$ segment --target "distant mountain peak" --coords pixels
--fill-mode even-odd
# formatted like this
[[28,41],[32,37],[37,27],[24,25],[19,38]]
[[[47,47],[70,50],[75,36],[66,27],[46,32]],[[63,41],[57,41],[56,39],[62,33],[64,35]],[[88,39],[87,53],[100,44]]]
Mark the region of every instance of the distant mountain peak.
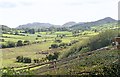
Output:
[[71,28],[78,29],[76,28],[81,28],[81,26],[84,27],[97,26],[110,23],[114,23],[118,21],[110,17],[107,17],[96,21],[95,21],[83,23],[79,23],[72,26]]
[[39,29],[37,28],[48,28],[54,25],[50,24],[51,23],[42,23],[38,22],[34,22],[33,23],[23,24],[25,25],[20,25],[16,28],[18,29],[29,28]]
[[115,22],[116,20],[110,17],[108,17],[104,18],[97,21],[104,21]]

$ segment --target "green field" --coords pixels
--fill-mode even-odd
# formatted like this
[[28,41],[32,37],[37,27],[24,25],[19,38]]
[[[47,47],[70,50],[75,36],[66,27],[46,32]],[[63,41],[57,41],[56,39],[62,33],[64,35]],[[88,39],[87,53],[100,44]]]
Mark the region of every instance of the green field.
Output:
[[[41,54],[35,54],[38,52],[44,51],[44,52],[48,51],[47,52],[51,53],[51,51],[63,52],[64,51],[68,49],[69,48],[65,49],[57,49],[59,50],[55,49],[53,50],[49,49],[50,45],[55,43],[54,41],[56,36],[59,34],[66,34],[66,37],[63,37],[62,39],[58,37],[57,38],[62,40],[63,43],[68,43],[72,41],[73,40],[77,40],[81,41],[91,36],[99,34],[97,33],[96,33],[88,31],[83,32],[82,34],[87,33],[86,35],[82,35],[75,37],[73,37],[71,32],[64,31],[62,32],[55,32],[55,33],[50,35],[46,35],[46,32],[39,32],[43,35],[40,35],[43,37],[37,37],[37,33],[38,34],[37,32],[35,35],[30,34],[27,36],[14,35],[8,34],[3,34],[3,36],[6,36],[10,38],[2,38],[6,41],[3,43],[7,43],[5,42],[10,41],[17,42],[19,40],[30,40],[32,42],[36,40],[35,38],[38,38],[39,41],[43,41],[44,39],[48,40],[48,41],[40,43],[41,44],[33,44],[20,47],[10,48],[1,49],[3,53],[3,61],[2,66],[4,67],[8,67],[17,66],[26,65],[23,63],[16,63],[16,57],[19,56],[23,56],[32,58],[32,60],[36,58],[40,58],[40,59],[46,56],[47,55]],[[57,44],[59,44],[58,42]]]

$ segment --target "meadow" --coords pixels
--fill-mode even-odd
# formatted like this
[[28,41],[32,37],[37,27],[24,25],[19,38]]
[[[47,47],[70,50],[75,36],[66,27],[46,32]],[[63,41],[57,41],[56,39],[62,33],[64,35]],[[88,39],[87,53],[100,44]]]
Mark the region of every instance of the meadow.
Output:
[[[47,55],[45,54],[37,54],[35,53],[44,52],[52,53],[55,52],[63,52],[70,48],[71,46],[66,47],[68,48],[64,48],[50,49],[48,48],[52,45],[50,44],[61,44],[59,43],[57,42],[55,42],[55,38],[58,39],[62,40],[62,42],[61,43],[70,43],[71,41],[76,40],[80,41],[85,40],[85,39],[90,37],[94,35],[95,35],[99,34],[92,31],[87,31],[81,32],[79,36],[74,36],[73,37],[72,32],[64,31],[58,31],[60,32],[55,32],[51,34],[49,33],[51,32],[38,32],[37,34],[37,32],[34,34],[25,34],[25,36],[17,35],[8,34],[4,34],[2,35],[4,40],[6,41],[0,43],[4,43],[4,44],[8,42],[9,41],[11,41],[17,43],[18,40],[23,40],[21,41],[28,40],[31,42],[31,43],[36,41],[41,41],[41,43],[32,44],[24,46],[9,48],[0,49],[1,50],[2,50],[3,57],[2,58],[2,67],[14,67],[12,66],[16,67],[19,66],[30,65],[26,63],[20,63],[16,62],[16,58],[17,56],[21,56],[30,57],[32,60],[37,58],[41,59],[45,57]],[[56,36],[59,35],[64,35],[62,34],[66,35],[66,36],[62,38]],[[37,37],[37,35],[40,34],[41,36],[42,37]],[[32,61],[31,65],[33,63]],[[43,41],[46,40],[45,42]],[[35,39],[37,38],[37,40]]]

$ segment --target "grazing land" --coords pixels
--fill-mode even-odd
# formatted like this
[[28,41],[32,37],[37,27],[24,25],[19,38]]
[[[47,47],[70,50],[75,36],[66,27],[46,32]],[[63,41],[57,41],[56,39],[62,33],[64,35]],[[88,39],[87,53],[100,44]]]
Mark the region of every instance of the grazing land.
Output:
[[90,76],[95,75],[106,76],[104,75],[118,76],[118,68],[119,51],[116,47],[115,37],[120,37],[120,31],[119,33],[120,28],[117,24],[117,20],[115,20],[111,18],[106,18],[101,20],[93,22],[84,23],[82,24],[78,23],[73,25],[69,27],[56,27],[52,26],[48,28],[38,28],[40,27],[34,28],[34,25],[31,29],[30,27],[26,28],[26,25],[19,26],[18,28],[10,28],[4,25],[1,25],[2,29],[2,35],[0,39],[1,48],[0,49],[2,60],[2,64],[1,71],[3,71],[3,75],[23,75],[21,74],[30,75],[35,75],[33,74],[40,75],[88,75]]

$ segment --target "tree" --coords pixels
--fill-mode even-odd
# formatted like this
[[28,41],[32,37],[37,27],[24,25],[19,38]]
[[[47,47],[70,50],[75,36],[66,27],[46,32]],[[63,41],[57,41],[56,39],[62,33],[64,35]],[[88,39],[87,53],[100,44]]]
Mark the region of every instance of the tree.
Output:
[[39,59],[34,59],[34,61],[33,59],[34,63],[39,63]]
[[8,48],[15,47],[15,43],[11,41],[9,41],[8,40],[7,45]]
[[53,56],[54,55],[50,54],[47,56],[46,57],[49,61],[53,60]]
[[40,32],[42,30],[38,29],[37,32]]
[[54,39],[56,40],[54,41],[59,43],[63,41],[59,39]]
[[24,57],[23,59],[23,63],[31,63],[31,58],[27,57]]
[[59,54],[58,52],[53,53],[55,54],[50,54],[47,56],[45,57],[50,61],[56,59],[57,61]]
[[31,63],[31,58],[28,57],[18,56],[17,55],[16,60],[17,62],[30,63]]
[[57,44],[53,44],[52,43],[51,48],[58,48],[58,45]]
[[54,57],[52,58],[57,60],[59,55],[58,51],[57,53],[56,51],[53,56]]
[[17,45],[18,46],[23,46],[22,40],[18,40]]
[[15,31],[15,35],[18,35],[18,31]]
[[24,45],[29,45],[30,43],[30,41],[29,40],[25,40],[24,43]]
[[35,30],[34,29],[30,29],[27,31],[31,34],[35,34]]
[[17,56],[16,59],[17,62],[23,62],[23,56]]

